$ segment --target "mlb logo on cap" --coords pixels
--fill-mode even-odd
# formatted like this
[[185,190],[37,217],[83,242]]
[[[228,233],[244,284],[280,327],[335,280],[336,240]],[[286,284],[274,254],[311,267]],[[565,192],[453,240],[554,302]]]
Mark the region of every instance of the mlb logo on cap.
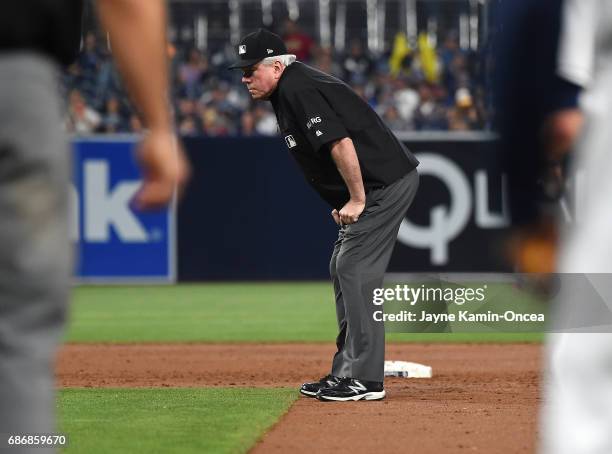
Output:
[[270,56],[275,56],[287,54],[287,48],[281,37],[265,29],[261,29],[247,35],[238,43],[238,60],[228,69],[246,68],[254,65],[258,62]]

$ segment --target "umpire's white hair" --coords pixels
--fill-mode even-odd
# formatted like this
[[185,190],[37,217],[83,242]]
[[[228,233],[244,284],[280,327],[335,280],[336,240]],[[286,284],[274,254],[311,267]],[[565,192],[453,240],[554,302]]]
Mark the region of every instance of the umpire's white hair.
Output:
[[292,54],[285,54],[283,55],[282,55],[267,57],[262,60],[262,64],[265,65],[271,65],[276,61],[278,61],[285,66],[289,66],[290,65],[296,61],[296,55]]

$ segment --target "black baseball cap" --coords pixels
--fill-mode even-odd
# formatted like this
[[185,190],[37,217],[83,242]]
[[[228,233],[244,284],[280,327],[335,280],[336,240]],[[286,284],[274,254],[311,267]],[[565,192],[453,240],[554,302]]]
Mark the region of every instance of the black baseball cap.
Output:
[[238,46],[238,52],[239,60],[227,69],[232,69],[243,68],[251,66],[267,57],[282,55],[287,54],[287,48],[281,37],[265,29],[260,29],[255,32],[246,35],[240,42]]

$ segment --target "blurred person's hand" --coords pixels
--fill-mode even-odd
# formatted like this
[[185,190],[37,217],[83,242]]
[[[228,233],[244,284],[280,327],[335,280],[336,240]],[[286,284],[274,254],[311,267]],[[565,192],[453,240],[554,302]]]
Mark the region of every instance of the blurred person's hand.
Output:
[[571,109],[565,109],[554,112],[548,116],[544,123],[542,131],[542,135],[544,146],[548,159],[553,162],[560,162],[571,150],[582,128],[584,118],[580,109],[573,108]]
[[180,197],[189,179],[190,173],[190,168],[181,144],[177,137],[171,132],[150,131],[144,138],[138,148],[138,157],[143,174],[143,183],[135,198],[136,205],[142,209],[156,209],[164,206],[171,201],[175,190]]
[[542,217],[538,221],[526,226],[514,229],[510,236],[506,246],[506,252],[510,261],[515,266],[515,272],[528,274],[541,275],[549,274],[555,271],[557,260],[558,236],[558,229],[554,219],[547,217]]
[[564,190],[564,183],[565,177],[563,169],[563,163],[565,158],[571,151],[581,131],[584,120],[583,113],[577,108],[559,110],[550,114],[544,122],[542,129],[542,136],[543,148],[546,155],[547,165],[542,177],[542,187],[545,194],[549,199],[553,200],[559,198],[562,194]]
[[[141,114],[143,123],[149,130],[139,147],[138,154],[144,177],[143,184],[133,202],[141,209],[151,209],[161,207],[171,201],[175,190],[180,194],[189,177],[189,167],[183,151],[173,131],[173,124],[169,101],[167,19],[167,2],[136,0],[124,0],[106,1],[98,0],[97,4],[100,20],[109,35],[112,46],[114,59],[134,103]],[[140,129],[139,118],[134,115],[130,121],[133,130]]]

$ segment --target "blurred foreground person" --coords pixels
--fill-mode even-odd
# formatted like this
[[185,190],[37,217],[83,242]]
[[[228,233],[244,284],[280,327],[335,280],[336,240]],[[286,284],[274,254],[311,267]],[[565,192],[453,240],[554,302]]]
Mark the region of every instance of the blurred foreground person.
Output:
[[[563,26],[558,67],[559,75],[586,89],[580,101],[585,123],[576,146],[576,162],[571,174],[572,180],[579,188],[580,199],[575,201],[574,220],[562,237],[559,254],[558,270],[561,274],[562,287],[556,302],[556,321],[562,330],[574,329],[582,332],[551,334],[548,340],[548,373],[546,378],[545,405],[542,413],[543,435],[542,454],[597,454],[612,453],[612,324],[609,317],[612,311],[612,206],[610,199],[612,192],[612,25],[612,3],[607,0],[565,0]],[[573,120],[580,121],[578,114]]]
[[569,128],[577,110],[579,87],[572,81],[559,76],[556,70],[562,6],[562,0],[513,0],[500,3],[497,13],[497,30],[494,59],[496,119],[496,126],[500,133],[503,165],[508,174],[509,195],[512,227],[507,250],[508,258],[519,273],[551,273],[555,267],[557,232],[554,209],[561,192],[561,164],[570,148],[580,125]]
[[[81,32],[80,28],[83,5],[80,0],[51,1],[47,0],[33,0],[25,2],[6,2],[0,17],[0,435],[0,449],[7,447],[8,436],[55,432],[53,364],[65,321],[71,273],[71,246],[68,239],[68,184],[70,180],[68,140],[61,131],[62,116],[58,94],[58,65],[70,63],[77,56]],[[170,202],[177,185],[181,186],[187,179],[188,169],[173,132],[168,105],[165,48],[166,15],[164,2],[152,0],[105,0],[98,3],[100,16],[112,39],[115,58],[127,85],[149,131],[140,147],[140,160],[144,174],[144,183],[135,202],[142,208],[158,207]],[[12,446],[10,452],[46,452],[41,448]]]

